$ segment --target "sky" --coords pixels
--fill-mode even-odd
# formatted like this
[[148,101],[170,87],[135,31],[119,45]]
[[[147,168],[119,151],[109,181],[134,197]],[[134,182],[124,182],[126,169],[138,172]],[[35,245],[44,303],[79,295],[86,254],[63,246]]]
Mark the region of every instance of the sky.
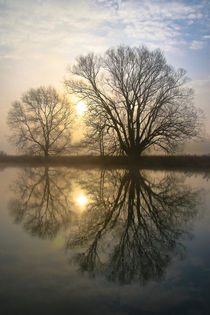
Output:
[[168,62],[176,68],[184,68],[191,80],[190,85],[195,90],[194,104],[204,111],[206,118],[204,123],[206,127],[206,139],[203,143],[187,146],[190,153],[210,153],[210,59],[210,0],[92,0],[0,0],[0,134],[0,150],[9,153],[14,153],[15,149],[8,144],[7,136],[9,132],[6,122],[7,114],[12,102],[20,98],[22,94],[30,88],[36,88],[42,85],[52,85],[59,89],[63,88],[64,78],[68,76],[67,70],[68,66],[73,64],[76,57],[92,51],[96,53],[103,53],[109,48],[121,45],[138,46],[143,44],[151,49],[160,48],[164,53]]

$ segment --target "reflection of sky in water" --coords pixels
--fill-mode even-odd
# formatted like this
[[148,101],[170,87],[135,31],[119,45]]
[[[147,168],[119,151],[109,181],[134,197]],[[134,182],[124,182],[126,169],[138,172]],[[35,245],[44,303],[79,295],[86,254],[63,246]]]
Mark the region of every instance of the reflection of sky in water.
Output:
[[[68,258],[75,253],[73,248],[67,254],[64,250],[65,238],[62,232],[58,232],[54,239],[40,239],[36,236],[31,237],[30,233],[26,232],[23,225],[14,223],[7,207],[9,201],[12,197],[12,193],[9,188],[17,170],[9,169],[0,173],[3,185],[0,185],[1,198],[0,209],[0,225],[0,301],[3,314],[103,314],[158,314],[203,314],[207,314],[209,285],[210,281],[210,271],[209,267],[210,255],[209,249],[210,231],[210,215],[209,211],[210,199],[210,194],[202,194],[203,202],[197,205],[197,209],[202,213],[194,217],[190,223],[190,231],[192,238],[186,238],[179,240],[186,248],[182,258],[174,251],[171,264],[169,265],[163,278],[160,282],[153,281],[147,282],[143,288],[136,282],[131,284],[121,285],[107,281],[101,276],[92,279],[86,274],[81,275],[78,271],[78,266],[74,264],[69,264]],[[72,188],[74,205],[81,209],[87,209],[89,196],[83,187],[79,185]],[[186,183],[196,183],[195,186],[204,187],[206,191],[210,193],[210,183],[199,175],[188,178]]]

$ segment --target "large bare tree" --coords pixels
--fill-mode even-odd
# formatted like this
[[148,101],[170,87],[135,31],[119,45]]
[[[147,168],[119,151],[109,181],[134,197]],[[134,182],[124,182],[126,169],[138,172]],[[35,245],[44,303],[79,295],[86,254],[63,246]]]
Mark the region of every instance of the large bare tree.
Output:
[[114,149],[116,153],[136,157],[148,148],[161,149],[167,152],[173,152],[179,143],[192,138],[198,135],[200,127],[198,113],[192,102],[192,90],[186,88],[185,84],[187,80],[185,70],[182,69],[176,70],[171,66],[167,64],[162,52],[159,50],[150,51],[145,46],[132,48],[121,46],[115,49],[110,49],[106,51],[105,55],[101,57],[91,53],[86,56],[81,56],[77,59],[76,63],[70,70],[72,78],[66,80],[65,84],[69,93],[75,94],[88,103],[89,115],[87,123],[90,132],[88,139],[91,143],[95,142],[99,147],[103,146],[103,152],[108,153]]
[[12,136],[10,137],[10,141],[15,144],[20,151],[31,154],[43,154],[46,158],[51,154],[63,153],[69,149],[70,139],[70,133],[72,109],[68,100],[67,97],[59,95],[55,89],[51,87],[41,87],[36,89],[31,89],[22,95],[21,100],[13,103],[8,115],[8,123],[12,131]]

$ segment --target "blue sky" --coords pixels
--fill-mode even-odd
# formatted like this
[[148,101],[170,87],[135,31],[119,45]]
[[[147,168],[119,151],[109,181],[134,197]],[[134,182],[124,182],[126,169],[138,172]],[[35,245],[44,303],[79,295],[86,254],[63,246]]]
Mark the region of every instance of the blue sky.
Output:
[[6,124],[6,118],[11,102],[19,98],[21,94],[29,88],[50,84],[62,89],[62,84],[68,65],[73,63],[76,56],[92,51],[102,53],[108,48],[123,44],[132,46],[144,44],[152,49],[159,48],[163,50],[169,63],[175,66],[185,68],[192,81],[190,83],[195,90],[195,103],[206,112],[207,119],[206,124],[208,132],[210,123],[210,106],[209,102],[210,82],[210,62],[209,58],[210,46],[210,0],[201,0],[197,1],[179,0],[172,1],[162,0],[70,0],[0,0],[0,84],[1,88],[0,99],[0,117],[1,121],[0,150],[12,151],[7,142],[5,136],[8,132]]

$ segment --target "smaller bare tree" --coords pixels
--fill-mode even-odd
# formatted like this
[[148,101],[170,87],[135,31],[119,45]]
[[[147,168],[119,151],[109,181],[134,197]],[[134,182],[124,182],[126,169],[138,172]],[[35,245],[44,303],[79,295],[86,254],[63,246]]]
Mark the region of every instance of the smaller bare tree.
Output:
[[70,136],[71,134],[70,129],[72,121],[72,109],[69,100],[64,95],[59,95],[53,87],[41,87],[36,89],[31,89],[22,95],[21,101],[15,101],[12,106],[8,114],[8,124],[12,131],[12,135],[9,139],[11,143],[15,144],[19,151],[29,154],[44,154],[46,159],[51,154],[60,154],[68,151],[70,146]]

